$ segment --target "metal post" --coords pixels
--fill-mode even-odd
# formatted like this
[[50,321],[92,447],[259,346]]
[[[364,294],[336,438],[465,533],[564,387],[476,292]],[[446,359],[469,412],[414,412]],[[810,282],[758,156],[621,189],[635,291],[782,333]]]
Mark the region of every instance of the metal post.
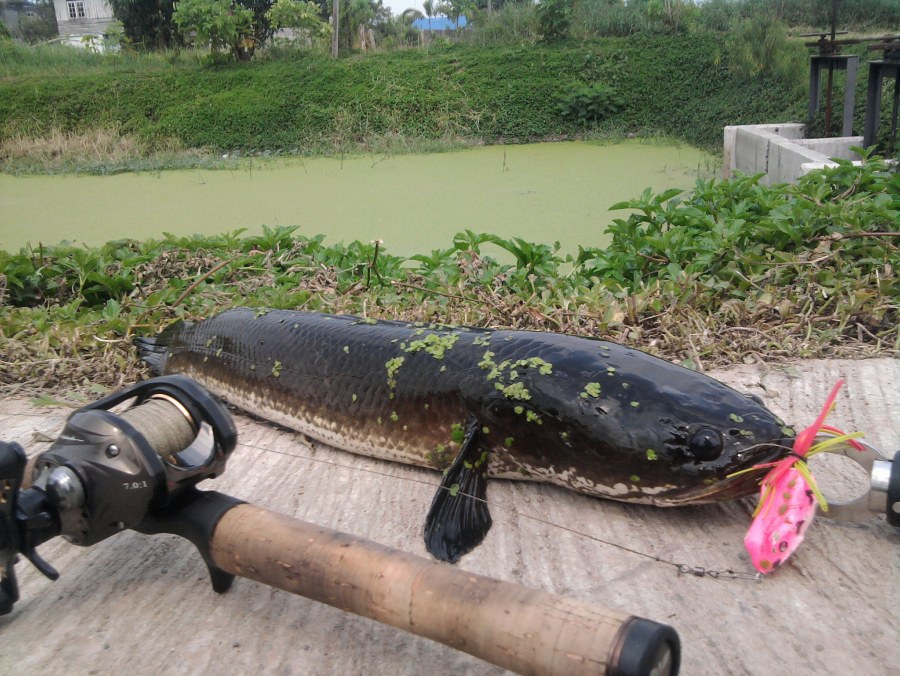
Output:
[[[877,139],[877,133],[880,119],[883,79],[893,77],[895,80],[895,100],[897,96],[897,88],[900,77],[900,63],[882,60],[869,62],[869,71],[866,109],[863,138],[863,146],[868,147],[874,145]],[[896,131],[897,117],[897,105],[894,105],[892,124],[892,132]]]
[[893,153],[896,147],[896,141],[898,121],[898,113],[900,113],[900,71],[895,73],[894,88],[894,98],[892,110],[891,125],[887,153]]
[[829,68],[829,77],[827,99],[826,134],[830,132],[830,123],[831,81],[833,70],[846,70],[845,89],[843,103],[843,111],[842,136],[852,136],[852,128],[855,99],[855,91],[859,59],[858,55],[812,55],[810,59],[810,86],[807,125],[812,123],[820,104],[822,90],[821,71],[825,68]]
[[810,63],[809,86],[809,99],[807,121],[807,126],[810,126],[813,122],[818,108],[821,89],[820,76],[820,69],[818,60],[816,56],[810,56]]
[[853,56],[847,61],[843,110],[843,119],[842,136],[852,136],[852,128],[854,113],[855,94],[859,59],[857,56]]

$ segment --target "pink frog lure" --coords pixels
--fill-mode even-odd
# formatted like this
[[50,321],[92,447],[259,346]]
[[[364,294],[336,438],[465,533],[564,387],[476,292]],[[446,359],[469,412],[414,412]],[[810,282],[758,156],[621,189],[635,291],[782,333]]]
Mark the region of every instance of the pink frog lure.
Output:
[[[833,407],[838,392],[845,381],[839,379],[814,423],[796,436],[790,455],[779,461],[758,466],[772,468],[761,484],[760,501],[754,513],[754,520],[743,541],[754,566],[761,573],[769,573],[784,562],[800,545],[815,515],[817,506],[826,512],[829,507],[813,479],[806,461],[810,456],[847,441],[858,451],[864,448],[854,440],[860,433],[846,434],[836,428],[825,425],[825,419]],[[814,443],[818,436],[829,436],[826,440]]]

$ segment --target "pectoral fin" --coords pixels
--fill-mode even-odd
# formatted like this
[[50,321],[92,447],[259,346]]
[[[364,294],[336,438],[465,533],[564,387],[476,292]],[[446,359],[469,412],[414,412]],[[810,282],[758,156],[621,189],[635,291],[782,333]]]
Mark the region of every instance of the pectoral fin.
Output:
[[488,449],[483,446],[481,426],[474,418],[468,424],[460,453],[447,471],[434,498],[427,517],[424,534],[427,549],[436,558],[453,563],[481,543],[493,524],[486,501]]

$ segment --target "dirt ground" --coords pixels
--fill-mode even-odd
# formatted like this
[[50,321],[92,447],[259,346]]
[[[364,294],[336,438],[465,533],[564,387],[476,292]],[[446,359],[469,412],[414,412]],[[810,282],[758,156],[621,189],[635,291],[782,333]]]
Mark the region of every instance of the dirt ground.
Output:
[[[461,560],[461,568],[672,624],[682,637],[682,674],[853,674],[858,676],[895,674],[900,660],[900,533],[879,516],[863,524],[845,524],[817,518],[793,559],[762,581],[678,575],[675,567],[626,551],[623,547],[697,568],[751,571],[742,543],[754,500],[667,510],[593,499],[534,483],[495,481],[488,487],[494,525],[483,545]],[[450,673],[495,674],[503,671],[454,649],[240,578],[226,595],[212,592],[202,560],[186,541],[167,535],[149,537],[128,531],[87,549],[57,539],[42,546],[39,553],[63,574],[51,583],[24,561],[18,565],[22,597],[11,614],[0,619],[0,673],[141,674]],[[209,486],[262,506],[426,557],[421,529],[439,478],[438,473],[359,457],[307,442],[295,434],[238,416],[239,444],[225,474]],[[867,441],[890,457],[900,446],[900,360],[881,359],[858,361],[808,361],[786,366],[748,365],[711,373],[737,389],[760,395],[774,412],[798,428],[810,424],[838,377],[848,379],[829,422],[850,431],[865,431]],[[33,455],[46,449],[71,410],[36,406],[24,399],[0,401],[0,438],[21,443]],[[828,497],[854,497],[868,482],[863,472],[848,461],[813,464]]]

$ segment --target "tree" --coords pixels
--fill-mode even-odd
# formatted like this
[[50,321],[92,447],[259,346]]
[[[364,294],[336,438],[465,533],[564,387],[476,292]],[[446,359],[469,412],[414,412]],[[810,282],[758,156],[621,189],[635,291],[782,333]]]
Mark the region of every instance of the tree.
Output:
[[684,24],[685,16],[689,9],[683,0],[647,0],[645,7],[645,12],[649,18],[660,21],[669,28],[674,29],[684,29]]
[[251,21],[252,27],[252,35],[255,46],[263,44],[272,37],[277,28],[270,23],[267,14],[275,3],[275,0],[233,0],[233,5],[242,7],[250,10],[252,17]]
[[307,31],[311,38],[324,38],[330,36],[331,30],[330,26],[320,18],[320,6],[316,3],[303,0],[277,0],[266,14],[269,25],[275,29],[288,28]]
[[176,4],[173,18],[181,33],[185,38],[189,38],[191,32],[195,33],[195,43],[208,44],[212,52],[218,52],[224,49],[230,51],[237,60],[250,60],[256,45],[253,33],[253,12],[245,7],[232,4],[231,0],[182,0]]
[[378,43],[385,46],[394,47],[402,45],[406,46],[415,44],[419,41],[420,32],[414,28],[412,24],[415,20],[424,18],[424,13],[414,8],[405,9],[399,16],[387,16],[386,18],[376,15],[374,30]]
[[422,4],[424,12],[428,19],[428,30],[431,31],[432,30],[431,23],[431,19],[435,13],[437,3],[433,0],[423,0]]
[[446,15],[454,21],[456,29],[459,30],[459,17],[469,14],[476,8],[476,4],[474,0],[444,0],[441,4],[440,8]]
[[419,19],[425,18],[424,13],[415,8],[409,8],[404,10],[400,15],[401,20],[405,23],[410,24]]
[[58,29],[54,6],[51,0],[37,0],[34,16],[22,16],[19,20],[19,28],[22,38],[30,44],[46,41],[58,35]]
[[[327,35],[329,29],[319,17],[319,8],[316,3],[299,0],[276,0],[258,19],[253,9],[232,0],[182,0],[176,6],[173,18],[183,36],[187,37],[192,32],[196,34],[196,42],[209,45],[213,52],[228,51],[238,60],[246,61],[251,59],[256,48],[279,28],[296,28],[308,30],[314,36]],[[264,3],[258,2],[254,4],[258,11]]]
[[146,49],[165,49],[176,45],[175,26],[173,18],[175,0],[107,0],[113,11],[114,17],[122,23],[125,34],[131,44]]
[[[108,0],[116,19],[122,23],[126,36],[132,44],[147,49],[165,49],[177,45],[178,27],[173,19],[176,0]],[[275,31],[266,15],[276,0],[234,0],[228,3],[237,9],[238,14],[244,16],[244,9],[251,12],[252,37],[255,44],[263,44]]]
[[372,36],[372,29],[376,23],[390,18],[390,11],[382,5],[381,0],[343,0],[343,6],[337,23],[340,44],[343,49],[350,50],[356,48],[366,49],[375,46],[368,41]]
[[339,50],[339,41],[340,33],[339,29],[340,9],[340,0],[333,0],[332,19],[332,35],[331,54],[332,58],[337,59]]

